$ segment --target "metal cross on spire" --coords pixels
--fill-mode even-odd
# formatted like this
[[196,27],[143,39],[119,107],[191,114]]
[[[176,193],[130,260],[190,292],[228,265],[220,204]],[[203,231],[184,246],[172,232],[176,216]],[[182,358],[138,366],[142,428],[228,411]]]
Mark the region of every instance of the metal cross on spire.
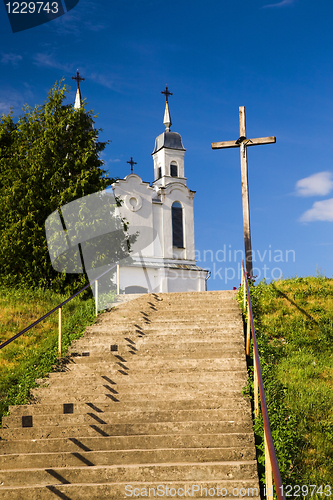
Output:
[[245,106],[241,106],[239,109],[240,137],[235,141],[216,142],[211,144],[212,149],[232,148],[236,147],[240,147],[241,167],[242,191],[243,213],[244,235],[246,270],[252,277],[253,273],[251,237],[250,226],[249,199],[248,180],[247,147],[256,145],[276,143],[276,137],[272,136],[252,139],[247,139],[246,133]]
[[82,77],[79,74],[79,70],[77,70],[76,76],[72,77],[73,80],[76,80],[77,84],[77,88],[79,91],[80,87],[80,81],[84,81],[86,79]]
[[166,87],[164,91],[161,91],[161,94],[164,94],[166,98],[165,110],[163,122],[166,128],[166,132],[170,132],[170,128],[172,124],[171,117],[169,109],[168,101],[168,97],[171,95],[173,95],[173,93],[169,92],[167,84]]
[[128,160],[127,163],[131,165],[131,173],[133,173],[133,165],[137,164],[137,162],[133,161],[133,160],[132,156],[129,162]]
[[166,103],[168,103],[168,97],[171,95],[173,95],[173,93],[169,92],[167,84],[166,87],[164,91],[161,91],[161,94],[164,94],[166,98]]

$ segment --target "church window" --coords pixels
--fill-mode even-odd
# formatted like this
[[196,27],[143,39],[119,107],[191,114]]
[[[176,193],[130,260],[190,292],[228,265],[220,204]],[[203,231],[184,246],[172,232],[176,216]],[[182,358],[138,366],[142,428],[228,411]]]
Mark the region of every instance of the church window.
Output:
[[158,174],[157,178],[160,179],[162,176],[162,169],[163,168],[159,167],[158,168],[157,174]]
[[171,163],[170,166],[170,175],[173,177],[177,177],[178,175],[177,168],[177,164],[175,163]]
[[181,205],[178,201],[172,204],[172,227],[173,247],[184,248],[183,227],[183,210]]

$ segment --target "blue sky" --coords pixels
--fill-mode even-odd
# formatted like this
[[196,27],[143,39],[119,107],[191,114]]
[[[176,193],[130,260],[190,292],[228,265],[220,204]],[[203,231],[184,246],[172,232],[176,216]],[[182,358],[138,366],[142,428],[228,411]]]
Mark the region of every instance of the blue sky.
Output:
[[239,135],[238,107],[246,106],[247,137],[276,136],[276,144],[252,147],[248,149],[252,243],[254,249],[256,273],[267,278],[315,275],[317,270],[329,277],[333,276],[333,240],[332,89],[333,5],[330,0],[168,0],[80,0],[76,7],[60,18],[41,26],[12,34],[4,5],[0,10],[0,112],[7,113],[12,105],[16,117],[24,104],[42,104],[55,81],[63,77],[72,90],[68,98],[74,101],[76,83],[70,79],[78,69],[85,80],[81,86],[83,95],[97,114],[96,126],[104,129],[100,139],[112,141],[104,152],[105,167],[112,176],[124,177],[130,171],[127,162],[132,157],[137,163],[134,170],[146,181],[153,181],[153,163],[151,155],[155,139],[163,130],[164,97],[160,93],[167,83],[173,95],[169,101],[174,130],[180,133],[186,150],[185,171],[189,188],[195,191],[195,224],[198,264],[212,271],[208,289],[226,289],[240,284],[237,275],[240,251],[234,259],[234,252],[243,249],[243,229],[239,151],[235,149],[212,151],[211,142],[237,139]]

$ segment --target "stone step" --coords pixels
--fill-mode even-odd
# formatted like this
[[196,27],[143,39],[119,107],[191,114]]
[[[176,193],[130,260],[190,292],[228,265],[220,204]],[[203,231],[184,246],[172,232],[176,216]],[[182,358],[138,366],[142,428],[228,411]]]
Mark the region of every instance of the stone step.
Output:
[[103,482],[125,482],[129,484],[140,481],[151,481],[194,481],[202,479],[219,481],[253,479],[257,476],[257,464],[255,460],[247,461],[226,462],[218,461],[213,463],[199,464],[195,462],[184,464],[179,463],[173,464],[153,464],[149,463],[143,464],[134,464],[127,467],[118,465],[104,466],[86,466],[66,467],[56,467],[41,469],[1,470],[1,488],[11,486],[54,485],[67,483],[86,484],[91,484]]
[[[143,328],[154,324],[154,329],[159,328],[165,325],[177,325],[180,321],[188,327],[199,325],[204,323],[209,327],[215,326],[220,328],[232,326],[236,326],[239,324],[243,324],[240,316],[235,317],[235,313],[231,313],[228,315],[208,316],[204,313],[197,317],[193,317],[190,315],[184,318],[184,312],[183,315],[176,316],[170,314],[169,318],[162,316],[139,318],[134,314],[125,316],[117,321],[116,320],[108,322],[108,327],[116,329],[119,328],[131,326],[134,322]],[[102,323],[104,327],[106,323]]]
[[193,326],[190,330],[187,328],[182,331],[170,328],[166,328],[154,329],[145,329],[139,332],[135,330],[125,329],[120,332],[116,332],[113,328],[107,329],[97,329],[83,338],[75,342],[76,345],[83,341],[97,341],[113,339],[118,339],[124,342],[128,338],[133,337],[136,339],[139,335],[143,335],[146,340],[150,340],[154,339],[154,342],[161,342],[166,341],[171,338],[174,341],[180,342],[193,341],[205,341],[203,342],[219,341],[232,342],[233,339],[243,339],[244,335],[240,334],[239,328],[230,329],[228,330],[215,328],[208,331],[198,327],[195,331]]
[[0,462],[1,476],[4,471],[22,469],[28,469],[70,467],[79,467],[83,465],[89,466],[130,465],[150,463],[150,464],[167,463],[193,463],[223,461],[246,461],[255,460],[255,451],[252,445],[248,447],[210,448],[181,448],[177,449],[173,448],[146,449],[99,451],[85,451],[79,448],[74,452],[43,453],[4,455],[0,456]]
[[109,482],[94,484],[62,484],[42,486],[28,487],[23,486],[10,488],[2,487],[1,491],[3,500],[43,500],[54,500],[58,498],[65,500],[117,500],[140,496],[145,497],[153,497],[158,494],[162,498],[172,498],[176,500],[187,498],[211,498],[216,495],[218,497],[238,497],[242,496],[254,500],[260,500],[260,493],[257,480],[253,479],[248,480],[206,481],[193,480],[192,482],[181,482],[177,481],[169,482],[165,481],[144,483],[142,482],[113,483]]
[[182,319],[193,319],[194,322],[197,317],[202,317],[207,313],[207,320],[211,314],[214,317],[231,317],[233,314],[236,320],[241,313],[238,304],[234,302],[222,304],[220,303],[212,304],[204,303],[196,308],[195,304],[187,307],[181,304],[168,304],[160,305],[155,309],[148,309],[138,312],[137,308],[129,308],[115,309],[111,311],[109,316],[100,319],[101,323],[106,320],[109,322],[115,321],[120,322],[129,317],[144,320],[147,318],[152,318],[154,319],[159,317],[167,319],[177,317],[182,317]]
[[127,364],[119,362],[111,362],[107,365],[98,363],[82,364],[72,364],[67,371],[59,372],[53,372],[49,374],[48,378],[42,379],[40,383],[47,383],[58,379],[62,380],[66,380],[73,377],[80,378],[85,378],[88,382],[92,376],[117,376],[126,374],[130,377],[143,378],[146,380],[151,377],[163,377],[175,376],[173,377],[189,375],[188,377],[199,375],[204,376],[209,378],[211,375],[217,377],[228,376],[228,372],[240,371],[245,368],[245,360],[236,360],[228,358],[223,361],[223,367],[219,365],[215,367],[213,364],[208,368],[200,370],[197,366],[191,367],[179,365],[176,372],[176,368],[172,369],[166,367],[162,364],[158,367],[143,369],[141,364],[132,362]]
[[156,342],[151,335],[147,334],[141,337],[135,336],[127,332],[126,337],[113,335],[98,337],[95,340],[91,339],[85,339],[75,343],[72,348],[72,352],[93,348],[102,350],[103,349],[109,351],[111,345],[118,345],[118,351],[123,350],[128,350],[128,347],[141,350],[150,349],[180,349],[187,349],[197,347],[210,350],[214,346],[221,349],[223,345],[226,351],[235,348],[244,348],[244,337],[234,336],[226,339],[218,335],[211,337],[205,337],[203,334],[197,337],[189,336],[185,336],[182,338],[173,337],[166,335],[161,336]]
[[[130,423],[167,422],[180,422],[211,421],[239,421],[248,420],[248,413],[243,410],[228,409],[224,410],[208,409],[202,409],[200,410],[174,410],[146,411],[138,410],[122,412],[121,411],[95,412],[92,410],[86,413],[76,414],[72,413],[59,415],[46,414],[33,416],[33,427],[67,425],[73,425],[106,424]],[[22,417],[9,415],[2,419],[3,428],[22,428]]]
[[117,331],[112,327],[108,328],[102,327],[93,331],[88,333],[83,339],[79,339],[74,343],[76,344],[83,340],[87,340],[108,339],[119,339],[123,341],[127,338],[133,337],[136,338],[140,335],[149,338],[154,338],[156,342],[162,341],[168,338],[181,340],[185,341],[192,338],[207,339],[208,342],[212,339],[220,340],[222,339],[227,342],[235,338],[244,338],[244,334],[240,333],[239,327],[227,328],[220,329],[216,328],[202,328],[198,326],[192,326],[191,329],[185,327],[181,329],[166,326],[158,329],[148,328],[139,331],[134,328],[127,328]]
[[[75,357],[63,360],[65,363],[64,370],[73,371],[83,371],[87,370],[87,374],[92,370],[97,370],[101,367],[102,370],[114,369],[122,368],[120,369],[136,370],[143,373],[153,371],[174,370],[181,371],[190,370],[201,371],[202,373],[220,371],[226,367],[226,371],[234,365],[236,370],[239,364],[246,372],[245,356],[241,357],[230,357],[210,359],[208,358],[176,358],[168,360],[167,365],[164,359],[158,358],[141,359],[131,355],[130,363],[121,361],[119,354],[110,353],[109,360],[92,361],[94,357]],[[49,376],[57,376],[64,372],[54,372]]]
[[158,310],[162,310],[165,308],[174,306],[176,309],[182,307],[186,310],[191,308],[192,310],[203,309],[206,305],[209,309],[215,306],[222,309],[225,308],[237,306],[239,301],[232,297],[227,297],[223,298],[219,297],[211,297],[209,301],[199,297],[195,298],[188,297],[177,300],[168,300],[164,298],[161,300],[147,300],[142,298],[136,302],[130,301],[120,304],[110,303],[107,311],[102,312],[102,314],[110,312],[113,314],[119,311],[127,310],[132,311],[136,310],[138,314],[144,314],[150,312],[155,312]]
[[96,421],[96,424],[88,425],[44,426],[40,428],[31,427],[19,428],[4,428],[0,429],[0,437],[3,439],[38,439],[63,438],[100,437],[142,435],[184,434],[194,435],[212,433],[212,434],[231,433],[244,433],[253,432],[251,416],[246,420],[238,422],[232,421],[175,422],[139,423],[101,424]]
[[[110,411],[133,411],[137,409],[152,410],[166,410],[170,409],[170,401],[157,400],[149,401],[143,400],[127,402],[114,402],[108,399],[108,402],[95,404],[91,402],[83,403],[75,403],[70,410],[75,414],[87,413],[92,410],[98,413],[102,413]],[[250,406],[249,400],[241,395],[230,398],[226,397],[206,400],[191,399],[175,400],[172,403],[172,410],[209,409],[244,409],[248,410]],[[60,415],[69,410],[64,408],[64,404],[56,403],[47,405],[41,404],[36,404],[13,406],[9,406],[10,416],[57,414]]]
[[[12,454],[39,453],[80,452],[80,450],[87,451],[106,451],[115,450],[171,448],[223,448],[238,447],[245,448],[253,445],[253,433],[231,433],[227,434],[169,435],[146,435],[99,437],[60,438],[46,439],[0,441],[0,453],[5,455]],[[29,459],[26,464],[30,464]]]
[[75,363],[85,363],[109,361],[114,357],[121,362],[125,362],[134,361],[135,357],[145,360],[149,366],[151,361],[155,360],[159,362],[172,359],[170,360],[178,359],[180,362],[184,359],[196,359],[200,360],[205,359],[209,360],[218,359],[234,358],[245,359],[245,352],[244,347],[240,344],[235,347],[232,346],[223,348],[222,344],[218,347],[210,346],[204,349],[198,342],[197,345],[190,345],[187,349],[171,348],[173,347],[162,349],[157,346],[143,349],[140,353],[139,357],[134,350],[128,350],[123,352],[120,348],[116,355],[108,349],[95,355],[93,351],[91,355],[88,350],[89,355],[75,357]]
[[103,341],[87,342],[81,342],[73,346],[74,349],[84,352],[94,353],[98,352],[109,352],[114,341],[118,347],[118,352],[129,352],[129,350],[135,351],[141,355],[151,351],[159,352],[164,351],[179,352],[180,356],[186,356],[187,351],[201,350],[207,352],[213,351],[215,346],[218,352],[240,351],[244,351],[244,339],[235,339],[227,343],[216,341],[208,342],[203,339],[199,341],[192,339],[187,342],[173,342],[169,340],[156,343],[143,339],[140,341],[128,343],[122,343],[112,338],[112,343]]
[[151,383],[147,383],[121,384],[111,385],[107,381],[104,385],[102,383],[78,386],[64,388],[60,386],[52,387],[40,387],[31,390],[31,394],[35,397],[42,398],[51,398],[60,400],[68,399],[81,394],[90,395],[93,400],[96,393],[113,395],[116,397],[121,397],[127,394],[139,395],[144,394],[154,396],[158,394],[171,395],[178,394],[179,392],[188,393],[191,391],[195,394],[210,392],[217,393],[222,390],[236,390],[241,391],[246,384],[246,380],[240,380],[226,379],[218,382],[211,382],[208,386],[205,382],[195,383],[167,383],[163,384]]
[[56,397],[52,396],[46,396],[45,394],[37,393],[34,400],[35,404],[53,404],[58,402],[67,403],[88,403],[92,402],[96,405],[102,403],[113,402],[116,404],[127,404],[136,403],[139,399],[142,404],[154,401],[163,401],[168,402],[169,405],[173,405],[175,399],[179,401],[192,399],[194,401],[199,398],[203,400],[213,400],[220,399],[221,401],[225,398],[238,397],[240,392],[239,390],[228,389],[212,392],[208,389],[205,391],[194,391],[190,393],[188,391],[182,392],[177,391],[176,396],[173,392],[164,393],[162,392],[150,394],[143,393],[138,397],[136,393],[113,394],[106,390],[103,393],[91,394],[85,392],[73,394],[67,397],[63,397],[63,395],[58,393]]
[[180,367],[177,371],[160,368],[156,367],[151,369],[144,369],[139,366],[133,366],[133,363],[122,363],[118,364],[114,362],[100,364],[96,363],[72,365],[68,371],[50,373],[47,379],[37,379],[38,384],[50,384],[58,380],[69,381],[74,378],[78,380],[85,379],[88,383],[92,377],[101,377],[106,376],[111,377],[118,377],[117,380],[120,381],[122,376],[127,376],[128,380],[142,382],[150,379],[158,381],[160,379],[166,381],[172,378],[176,380],[183,375],[185,377],[181,380],[187,381],[194,379],[201,374],[201,378],[207,375],[208,380],[216,377],[218,381],[225,377],[232,376],[232,373],[241,371],[245,364],[245,360],[239,360],[235,366],[226,358],[225,369],[220,369],[202,370],[201,372],[195,367],[188,369]]
[[[117,371],[112,373],[108,372],[99,374],[95,372],[79,376],[75,373],[68,372],[61,377],[53,377],[42,379],[38,382],[51,388],[61,386],[63,389],[64,380],[72,387],[100,383],[104,386],[105,383],[117,384],[120,388],[123,384],[130,385],[141,383],[152,383],[156,384],[175,383],[189,383],[200,382],[203,378],[203,373],[197,372],[188,373],[184,372],[169,372],[160,374],[156,372],[149,375],[147,373],[141,374],[134,370],[129,369],[126,373],[126,377]],[[206,383],[217,382],[228,380],[243,380],[246,384],[247,376],[243,371],[231,370],[216,372],[209,372],[204,374]]]

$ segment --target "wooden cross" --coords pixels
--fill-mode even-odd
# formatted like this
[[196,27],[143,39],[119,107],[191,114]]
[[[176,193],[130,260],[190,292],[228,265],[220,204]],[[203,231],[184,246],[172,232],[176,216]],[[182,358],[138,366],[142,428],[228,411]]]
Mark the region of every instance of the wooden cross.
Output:
[[173,93],[169,92],[167,84],[166,87],[164,91],[161,91],[161,93],[165,95],[166,99],[167,104],[168,102],[168,97],[171,95],[173,95]]
[[132,156],[129,162],[128,160],[127,163],[131,165],[131,173],[133,173],[133,165],[138,163],[136,162],[134,162]]
[[232,148],[236,147],[240,147],[241,167],[242,189],[243,217],[245,253],[246,265],[247,273],[253,276],[252,253],[250,225],[249,200],[248,177],[247,151],[247,147],[256,145],[276,143],[276,136],[249,139],[246,136],[246,130],[245,107],[241,106],[239,109],[240,137],[235,141],[216,142],[211,144],[212,149]]
[[77,70],[76,76],[72,77],[72,79],[77,81],[77,89],[80,89],[80,81],[84,81],[86,79],[82,77],[79,74],[79,70]]

